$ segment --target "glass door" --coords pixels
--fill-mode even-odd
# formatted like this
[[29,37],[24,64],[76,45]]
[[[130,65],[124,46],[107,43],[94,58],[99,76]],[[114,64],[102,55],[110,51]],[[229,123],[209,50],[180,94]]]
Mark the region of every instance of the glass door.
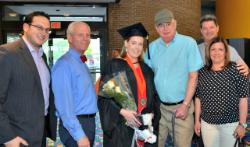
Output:
[[[52,38],[52,39],[46,42],[43,46],[44,51],[48,59],[48,62],[50,66],[51,68],[59,58],[68,51],[69,47],[67,39],[63,38]],[[88,59],[86,63],[90,70],[92,77],[93,82],[95,82],[100,76],[100,38],[94,38],[93,40],[92,38],[89,46],[85,53]]]

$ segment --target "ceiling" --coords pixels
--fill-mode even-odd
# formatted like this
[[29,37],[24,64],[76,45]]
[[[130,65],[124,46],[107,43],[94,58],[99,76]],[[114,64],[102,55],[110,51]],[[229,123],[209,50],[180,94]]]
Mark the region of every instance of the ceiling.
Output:
[[29,2],[30,4],[30,2],[34,3],[37,2],[42,3],[40,2],[47,3],[63,3],[65,2],[70,3],[68,2],[73,3],[112,3],[116,2],[117,3],[121,0],[1,0],[1,2],[0,3],[5,2],[20,2],[25,3]]
[[[46,4],[25,4],[23,5],[5,5],[4,8],[4,13],[3,20],[8,21],[20,21],[20,18],[34,11],[43,11],[50,15],[52,19],[53,16],[57,19],[53,21],[75,21],[75,17],[78,21],[106,21],[107,9],[107,7],[102,5],[95,4],[81,5],[72,5]],[[77,17],[82,17],[80,18],[76,18]]]
[[79,16],[84,17],[93,16],[102,17],[106,19],[107,4],[110,3],[118,3],[121,1],[119,0],[0,0],[0,4],[4,4],[4,20],[19,20],[21,15],[22,16],[26,15],[34,11],[43,11],[50,15],[51,16],[60,16],[64,17],[71,16],[75,17]]
[[20,15],[26,15],[33,11],[43,11],[50,15],[51,16],[105,16],[106,14],[106,8],[105,6],[91,5],[59,5],[37,4],[27,4],[19,6],[15,5],[7,5],[6,7],[11,10],[19,14]]
[[[86,17],[91,16],[100,16],[106,19],[107,4],[110,3],[118,3],[121,1],[119,0],[43,0],[42,3],[37,4],[36,2],[42,1],[40,0],[1,0],[0,5],[2,2],[2,4],[6,3],[5,8],[4,20],[17,20],[21,18],[19,16],[27,15],[33,11],[43,11],[47,13],[51,16],[63,16],[61,17],[71,16],[75,17],[76,16],[82,16]],[[202,5],[202,13],[207,13],[210,11],[214,12],[215,10],[215,4],[216,0],[201,0]],[[33,2],[32,4],[22,4],[26,2],[28,3]],[[14,13],[18,14],[15,16],[10,16],[16,14]],[[53,1],[53,3],[50,2]]]

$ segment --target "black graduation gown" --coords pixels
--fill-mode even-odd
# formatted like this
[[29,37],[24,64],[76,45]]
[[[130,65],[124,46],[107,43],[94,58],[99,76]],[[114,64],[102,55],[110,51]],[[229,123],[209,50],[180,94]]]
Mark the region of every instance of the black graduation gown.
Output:
[[[124,124],[125,120],[121,114],[120,116],[120,111],[121,107],[115,101],[111,99],[104,99],[99,96],[98,102],[101,124],[104,134],[104,141],[103,143],[104,147],[130,147],[132,142],[133,134],[134,133],[133,129],[129,127]],[[147,105],[146,107],[149,111],[154,113],[153,125],[154,129],[154,133],[158,136],[158,132],[160,116],[160,102],[155,89],[153,78],[153,73],[151,69],[144,63],[140,62],[141,69],[145,79],[146,85],[147,101]],[[128,81],[135,99],[137,105],[137,88],[136,79],[132,70],[125,60],[121,59],[112,59],[106,67],[102,74],[102,78],[106,76],[109,76],[120,71],[125,71],[128,79]],[[157,143],[152,144],[146,143],[144,147],[157,147]]]

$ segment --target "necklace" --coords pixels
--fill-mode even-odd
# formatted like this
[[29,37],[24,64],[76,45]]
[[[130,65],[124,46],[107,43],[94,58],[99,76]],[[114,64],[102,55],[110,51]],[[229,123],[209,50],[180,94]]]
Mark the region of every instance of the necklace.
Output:
[[140,62],[135,62],[132,64],[138,64]]

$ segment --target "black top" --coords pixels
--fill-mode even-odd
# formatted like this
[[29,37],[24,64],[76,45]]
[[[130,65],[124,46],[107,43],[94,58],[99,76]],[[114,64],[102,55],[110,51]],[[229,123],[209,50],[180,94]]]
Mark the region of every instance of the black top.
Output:
[[226,68],[220,71],[213,71],[209,70],[204,67],[199,70],[198,83],[196,92],[196,96],[200,98],[201,104],[201,118],[206,122],[212,124],[222,124],[235,122],[239,121],[239,102],[240,98],[248,97],[249,91],[249,87],[248,80],[244,75],[240,74],[236,67],[236,63],[230,63]]

